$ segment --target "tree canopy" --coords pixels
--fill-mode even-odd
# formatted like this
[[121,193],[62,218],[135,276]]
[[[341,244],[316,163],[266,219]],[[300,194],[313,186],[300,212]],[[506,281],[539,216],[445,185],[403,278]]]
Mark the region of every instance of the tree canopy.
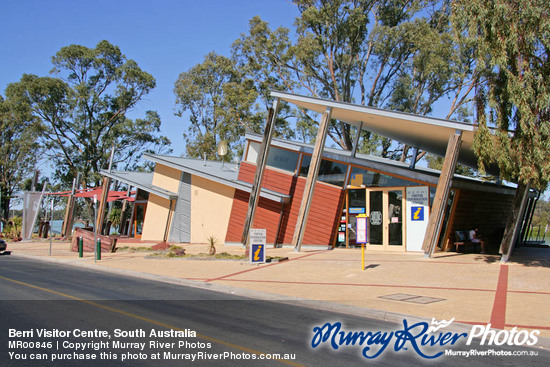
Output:
[[0,96],[0,193],[1,197],[0,214],[0,218],[8,219],[11,198],[20,190],[20,186],[24,179],[32,174],[34,168],[41,150],[40,145],[36,142],[37,132],[33,127],[35,120],[30,110],[28,105],[18,103]]
[[84,185],[98,185],[100,168],[105,168],[109,160],[111,148],[115,147],[115,156],[114,163],[123,162],[130,165],[147,149],[161,150],[170,142],[167,138],[158,135],[160,127],[160,118],[156,112],[148,111],[143,119],[130,120],[126,115],[146,95],[155,87],[155,79],[148,73],[142,70],[135,61],[126,58],[117,46],[112,45],[107,41],[100,41],[94,49],[76,44],[64,47],[52,57],[53,69],[51,73],[55,76],[43,77],[32,75],[24,75],[19,82],[10,84],[6,90],[6,95],[12,100],[27,104],[38,123],[42,143],[48,148],[56,168],[56,176],[69,185],[78,172],[82,173]]
[[478,127],[475,137],[474,148],[480,159],[481,168],[490,163],[496,163],[500,169],[502,178],[544,190],[550,179],[550,162],[548,158],[550,145],[550,2],[542,0],[461,0],[453,2],[453,18],[456,29],[474,49],[478,68],[483,73],[484,81],[477,84],[476,90],[477,120]]
[[[233,45],[233,56],[239,68],[250,78],[264,101],[268,102],[268,91],[273,89],[371,106],[421,114],[431,114],[434,103],[445,97],[450,98],[447,117],[463,118],[465,111],[460,109],[467,101],[476,77],[469,61],[471,56],[454,37],[450,25],[450,9],[448,1],[413,0],[409,1],[351,0],[293,0],[300,13],[295,24],[295,37],[291,36],[290,30],[283,27],[271,30],[266,22],[257,17],[251,19],[248,33],[241,36]],[[369,153],[377,149],[382,156],[406,160],[409,147],[396,144],[364,131],[361,150]],[[332,121],[328,134],[335,143],[343,149],[351,150],[355,132],[345,123]],[[305,111],[299,111],[295,113],[297,134],[312,140],[317,120]]]
[[255,130],[253,125],[257,124],[257,117],[251,114],[251,105],[255,102],[257,95],[255,91],[242,76],[231,59],[212,52],[206,56],[203,62],[180,74],[175,84],[174,92],[176,96],[177,114],[181,116],[187,112],[189,116],[189,128],[182,133],[186,142],[187,156],[215,158],[217,144],[222,140],[228,143],[230,153],[232,148],[240,139],[246,129]]

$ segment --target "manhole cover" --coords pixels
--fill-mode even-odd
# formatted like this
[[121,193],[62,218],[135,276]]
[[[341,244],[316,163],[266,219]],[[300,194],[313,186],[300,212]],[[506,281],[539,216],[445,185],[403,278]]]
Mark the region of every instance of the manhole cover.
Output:
[[399,301],[416,303],[419,304],[427,304],[442,301],[446,299],[429,297],[399,293],[396,294],[392,294],[378,297],[380,298]]

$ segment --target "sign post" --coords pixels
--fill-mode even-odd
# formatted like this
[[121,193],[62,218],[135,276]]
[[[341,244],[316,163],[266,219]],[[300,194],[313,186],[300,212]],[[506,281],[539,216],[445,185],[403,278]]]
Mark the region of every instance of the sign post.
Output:
[[255,263],[265,263],[266,257],[265,246],[266,248],[266,229],[253,229],[251,228],[249,233],[250,255],[250,263],[254,264]]
[[97,195],[94,195],[93,199],[94,209],[94,219],[95,217],[94,224],[94,241],[95,245],[94,250],[95,253],[94,262],[97,262]]
[[356,243],[361,244],[362,254],[362,270],[366,269],[365,268],[365,246],[368,242],[368,216],[365,214],[361,214],[356,217]]

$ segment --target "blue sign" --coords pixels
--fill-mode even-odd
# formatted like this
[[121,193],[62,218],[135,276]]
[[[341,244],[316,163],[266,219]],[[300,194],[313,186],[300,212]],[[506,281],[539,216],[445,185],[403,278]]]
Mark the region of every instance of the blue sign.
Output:
[[349,208],[349,214],[365,214],[365,208],[363,207],[351,207],[353,208]]
[[251,244],[251,255],[250,253],[251,260],[250,258],[251,263],[264,263],[265,261],[265,245],[263,244]]
[[411,221],[424,221],[424,207],[422,206],[412,206],[411,209]]

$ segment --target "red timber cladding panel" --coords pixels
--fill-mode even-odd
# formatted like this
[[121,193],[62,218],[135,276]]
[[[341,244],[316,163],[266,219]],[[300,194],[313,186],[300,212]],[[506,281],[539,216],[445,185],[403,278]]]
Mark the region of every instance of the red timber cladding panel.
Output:
[[[335,235],[335,226],[339,220],[344,194],[342,189],[317,182],[315,189],[304,237],[303,244],[309,244],[331,246]],[[292,176],[278,171],[267,169],[265,173],[262,187],[268,189],[283,193],[291,196],[291,202],[284,205],[283,217],[281,223],[281,227],[277,243],[291,244],[305,185],[305,178]],[[266,228],[268,234],[267,243],[273,243],[279,223],[281,204],[261,198],[254,223],[255,228]],[[249,194],[236,189],[226,242],[239,242],[248,206]],[[249,183],[253,182],[256,166],[243,162],[240,168],[239,179]]]

